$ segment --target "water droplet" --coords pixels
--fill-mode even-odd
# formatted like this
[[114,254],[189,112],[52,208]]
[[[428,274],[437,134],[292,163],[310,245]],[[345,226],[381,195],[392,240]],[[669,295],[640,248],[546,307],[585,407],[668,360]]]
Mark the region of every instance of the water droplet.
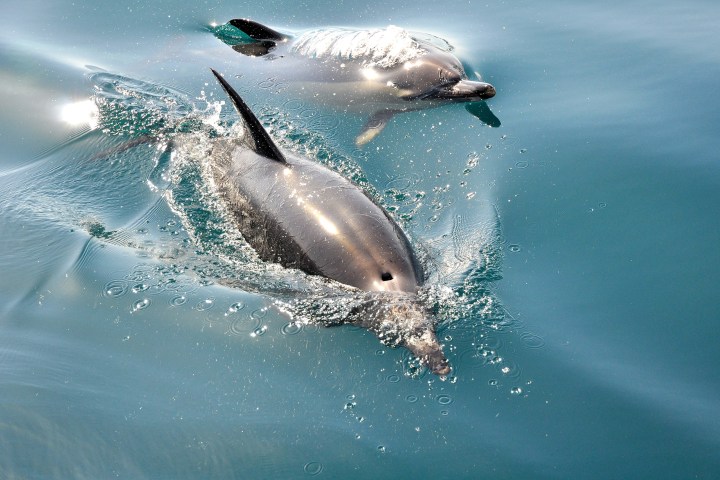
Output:
[[123,295],[127,293],[127,284],[122,281],[113,281],[106,284],[104,288],[103,293],[106,297],[118,297]]
[[525,148],[521,148],[519,151],[519,153],[523,154],[527,152],[527,149]]
[[228,309],[228,313],[235,313],[244,308],[245,308],[245,304],[242,302],[234,302]]
[[142,310],[146,309],[150,304],[150,299],[145,298],[134,303],[131,310],[133,313]]
[[262,309],[258,309],[252,312],[251,315],[253,318],[258,319],[264,318],[267,314],[267,309],[263,308]]
[[187,302],[187,298],[183,295],[178,295],[180,296],[176,296],[170,300],[170,305],[175,306],[179,306],[183,305]]
[[508,246],[508,250],[511,252],[516,253],[520,251],[521,251],[521,249],[520,245],[514,244],[512,244]]
[[413,403],[417,402],[418,398],[416,395],[409,395],[407,396],[406,397],[406,401],[410,402],[408,403]]
[[599,208],[605,208],[607,207],[607,203],[605,202],[601,202],[598,204]]
[[204,300],[197,303],[194,308],[198,311],[204,311],[209,309],[213,307],[215,303],[215,299],[213,298],[208,298]]
[[146,290],[150,287],[146,284],[143,283],[137,284],[131,288],[133,293],[138,293]]
[[386,447],[382,445],[379,445],[377,448],[378,452],[383,453],[385,453],[386,449]]
[[295,322],[290,322],[282,327],[281,332],[285,335],[294,335],[298,333],[302,330],[302,326]]
[[466,199],[471,200],[469,199],[473,199],[476,195],[476,192],[468,192],[470,193],[466,194]]
[[480,157],[476,152],[472,152],[474,153],[469,154],[467,158],[467,167],[471,169],[475,167],[478,164]]
[[437,402],[442,405],[447,405],[451,403],[452,403],[452,399],[449,395],[445,394],[441,394],[436,397]]
[[305,464],[303,468],[304,472],[309,475],[313,476],[317,475],[321,473],[323,469],[323,465],[319,462],[308,462],[310,463]]
[[488,384],[491,386],[496,386],[498,385],[498,381],[494,379],[492,379],[488,381]]
[[449,412],[448,410],[443,410],[439,413],[441,413],[441,415],[446,416],[450,413]]
[[266,325],[262,325],[262,326],[255,328],[251,334],[250,333],[251,337],[258,337],[264,335],[267,330],[268,327]]
[[356,402],[352,401],[350,401],[345,404],[343,408],[345,410],[352,410],[357,404]]
[[379,349],[380,350],[376,350],[375,354],[378,356],[386,355],[385,354],[385,350]]
[[520,387],[513,387],[512,389],[511,387],[510,393],[513,395],[520,395],[522,392],[522,388]]

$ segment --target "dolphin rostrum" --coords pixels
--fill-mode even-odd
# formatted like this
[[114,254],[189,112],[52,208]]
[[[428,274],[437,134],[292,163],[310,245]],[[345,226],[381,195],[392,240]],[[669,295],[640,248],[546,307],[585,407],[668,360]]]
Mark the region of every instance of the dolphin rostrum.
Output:
[[[214,34],[238,52],[254,57],[262,56],[273,62],[263,62],[263,66],[290,86],[297,97],[309,96],[314,101],[335,105],[338,109],[371,115],[357,139],[356,145],[363,145],[377,136],[396,113],[439,106],[454,102],[466,103],[468,111],[490,126],[497,127],[501,123],[483,101],[495,95],[496,89],[489,83],[469,79],[462,64],[451,51],[452,47],[445,41],[427,34],[414,33],[395,26],[377,29],[324,28],[308,31],[296,36],[290,36],[248,19],[233,19],[226,25],[214,29]],[[227,32],[240,30],[242,36]]]
[[417,293],[424,280],[424,274],[405,234],[389,215],[356,185],[342,176],[315,162],[279,149],[255,116],[237,93],[217,71],[211,70],[244,120],[251,142],[250,147],[238,139],[214,143],[210,158],[215,183],[240,231],[262,260],[301,270],[309,274],[322,276],[367,292],[369,300],[347,320],[370,330],[386,343],[406,347],[430,370],[439,375],[445,375],[452,371],[435,334],[435,320],[418,299]]

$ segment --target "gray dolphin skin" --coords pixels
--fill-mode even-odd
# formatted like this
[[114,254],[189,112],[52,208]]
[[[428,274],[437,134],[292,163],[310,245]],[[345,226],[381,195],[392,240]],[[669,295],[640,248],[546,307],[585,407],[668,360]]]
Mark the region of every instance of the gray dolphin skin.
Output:
[[345,178],[317,163],[280,150],[238,94],[217,71],[211,70],[244,120],[252,145],[238,139],[216,142],[209,156],[216,184],[242,234],[263,260],[328,278],[370,293],[370,299],[362,310],[354,313],[349,321],[372,331],[382,340],[393,339],[393,343],[407,348],[426,366],[437,375],[446,375],[452,370],[435,335],[435,321],[418,300],[417,293],[424,279],[423,272],[404,233],[385,211],[368,197],[363,190]]
[[285,80],[295,86],[295,93],[334,105],[341,109],[368,114],[370,118],[356,140],[358,146],[368,143],[380,133],[392,117],[397,113],[439,106],[454,102],[472,103],[481,102],[485,108],[467,108],[471,113],[490,126],[499,126],[500,122],[483,102],[496,94],[495,88],[489,83],[469,79],[460,61],[451,52],[452,47],[443,40],[426,34],[416,34],[394,26],[381,29],[358,30],[343,28],[330,28],[308,31],[295,37],[278,32],[257,22],[246,19],[234,19],[227,23],[241,32],[243,37],[215,34],[238,52],[251,56],[265,56],[287,73]]

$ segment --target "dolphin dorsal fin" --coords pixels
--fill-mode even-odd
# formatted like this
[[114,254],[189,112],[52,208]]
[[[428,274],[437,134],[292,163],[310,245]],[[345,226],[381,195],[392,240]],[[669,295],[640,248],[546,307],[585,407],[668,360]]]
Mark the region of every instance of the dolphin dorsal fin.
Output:
[[287,163],[285,158],[270,137],[257,118],[235,90],[229,84],[215,69],[210,69],[231,99],[236,109],[241,115],[251,134],[254,144],[256,153],[270,159],[283,163]]
[[269,40],[282,41],[287,39],[286,36],[266,26],[248,19],[232,19],[229,23],[240,30],[254,40]]

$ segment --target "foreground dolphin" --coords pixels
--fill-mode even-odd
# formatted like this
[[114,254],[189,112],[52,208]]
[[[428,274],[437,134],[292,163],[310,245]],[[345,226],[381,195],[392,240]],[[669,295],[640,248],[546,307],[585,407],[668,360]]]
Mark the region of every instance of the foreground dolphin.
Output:
[[499,126],[500,122],[483,101],[496,95],[495,88],[489,83],[469,80],[460,61],[450,52],[451,46],[438,38],[420,34],[414,34],[395,26],[379,29],[358,30],[339,28],[312,30],[294,38],[253,21],[245,19],[234,19],[228,23],[245,34],[241,37],[227,34],[227,28],[218,27],[214,33],[238,52],[251,56],[263,56],[275,60],[281,58],[288,82],[297,86],[297,93],[314,96],[322,95],[322,99],[346,110],[358,111],[371,115],[363,130],[356,139],[356,144],[363,145],[377,136],[396,113],[443,105],[452,102],[482,102],[469,104],[467,110],[491,126]]
[[434,332],[434,321],[419,301],[416,294],[425,277],[405,235],[396,223],[357,186],[338,174],[312,161],[279,150],[255,116],[235,91],[217,71],[212,71],[245,121],[251,142],[250,147],[238,139],[216,142],[209,156],[216,184],[242,234],[263,260],[302,270],[309,274],[320,275],[371,293],[361,311],[354,311],[348,320],[372,331],[382,339],[407,348],[434,373],[445,376],[451,369]]

